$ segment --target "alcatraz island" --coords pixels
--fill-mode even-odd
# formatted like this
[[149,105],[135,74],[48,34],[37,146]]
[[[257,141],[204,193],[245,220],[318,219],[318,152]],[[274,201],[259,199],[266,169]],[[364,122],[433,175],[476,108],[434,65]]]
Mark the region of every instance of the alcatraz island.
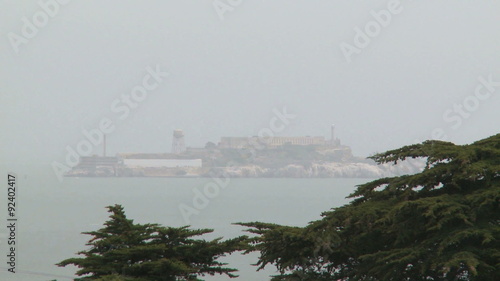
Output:
[[332,124],[330,139],[323,136],[309,136],[287,137],[281,136],[267,137],[222,137],[218,143],[207,142],[205,146],[200,148],[185,147],[183,130],[174,130],[171,153],[119,153],[112,157],[106,156],[106,139],[104,135],[103,156],[96,155],[81,157],[78,164],[64,175],[70,177],[214,177],[249,178],[374,178],[420,172],[423,167],[423,163],[415,162],[392,165],[388,164],[378,165],[370,159],[353,156],[350,146],[341,144],[340,139],[335,137],[334,132],[335,128]]

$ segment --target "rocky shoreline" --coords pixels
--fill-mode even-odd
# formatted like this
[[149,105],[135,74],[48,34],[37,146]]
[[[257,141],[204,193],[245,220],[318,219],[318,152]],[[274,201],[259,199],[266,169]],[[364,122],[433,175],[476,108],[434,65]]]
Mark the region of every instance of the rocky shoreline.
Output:
[[417,173],[423,169],[424,163],[415,162],[413,163],[401,163],[397,165],[387,164],[381,165],[377,165],[365,163],[339,163],[331,162],[329,163],[315,163],[305,166],[304,165],[292,164],[279,168],[266,168],[256,165],[252,165],[233,167],[212,168],[209,172],[202,176],[217,176],[233,178],[375,178],[386,177]]
[[378,165],[369,163],[358,162],[348,163],[329,162],[317,163],[309,163],[305,165],[297,164],[291,164],[281,167],[264,167],[254,164],[238,166],[201,168],[130,168],[120,167],[115,170],[105,167],[96,167],[96,169],[74,169],[65,176],[72,177],[169,177],[184,178],[201,177],[252,178],[375,178],[397,176],[405,174],[411,174],[419,172],[424,168],[425,163],[421,161],[408,162],[398,163],[397,165],[389,164]]

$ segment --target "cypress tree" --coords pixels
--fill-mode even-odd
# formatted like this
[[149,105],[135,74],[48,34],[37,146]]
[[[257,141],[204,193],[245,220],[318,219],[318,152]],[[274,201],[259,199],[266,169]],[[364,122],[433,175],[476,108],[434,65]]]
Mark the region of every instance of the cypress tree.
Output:
[[225,267],[225,263],[219,262],[218,258],[239,250],[243,250],[245,236],[223,241],[221,237],[208,241],[194,238],[214,231],[211,229],[191,229],[187,226],[177,228],[171,227],[164,227],[157,224],[136,224],[126,217],[123,207],[119,205],[107,206],[111,218],[104,223],[104,227],[96,231],[82,233],[93,236],[86,245],[91,248],[77,253],[84,257],[66,259],[56,265],[61,266],[74,265],[80,268],[77,272],[78,276],[86,275],[78,280],[125,281],[175,281],[180,280],[197,281],[199,276],[221,274],[236,278],[236,269]]
[[268,264],[274,264],[282,273],[272,280],[363,280],[380,281],[467,280],[471,281],[500,280],[500,134],[467,145],[458,145],[441,141],[429,141],[385,152],[371,157],[378,163],[395,163],[413,158],[425,158],[426,166],[422,172],[412,175],[383,178],[358,186],[357,190],[349,196],[352,200],[349,204],[331,210],[322,214],[323,218],[303,228],[296,228],[256,222],[239,224],[250,227],[249,231],[257,235],[251,242],[252,250],[261,252],[258,264],[261,268]]

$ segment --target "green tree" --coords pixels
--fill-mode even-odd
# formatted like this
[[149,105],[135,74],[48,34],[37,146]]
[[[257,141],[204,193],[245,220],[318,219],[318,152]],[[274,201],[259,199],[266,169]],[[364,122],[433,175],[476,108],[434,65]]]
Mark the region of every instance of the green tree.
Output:
[[224,241],[220,238],[208,241],[192,238],[213,232],[211,229],[202,229],[190,230],[188,226],[176,228],[170,227],[164,227],[157,224],[135,224],[132,219],[127,219],[123,207],[119,205],[107,206],[111,218],[104,223],[104,227],[98,230],[84,233],[92,236],[87,245],[90,249],[78,252],[85,257],[67,259],[57,264],[59,266],[75,265],[81,269],[76,272],[78,276],[86,275],[78,280],[125,281],[171,281],[184,280],[195,281],[200,276],[220,274],[224,274],[230,277],[237,277],[234,273],[237,269],[225,267],[225,263],[217,262],[218,258],[242,249],[246,237],[244,236]]
[[384,178],[360,185],[354,193],[349,196],[353,200],[348,204],[321,214],[323,218],[302,228],[256,222],[239,224],[248,227],[250,232],[256,234],[251,243],[252,250],[261,252],[258,263],[260,269],[269,264],[275,265],[281,273],[272,280],[368,280],[372,281],[475,280],[500,280],[500,134],[467,145],[457,145],[441,141],[428,141],[379,154],[370,157],[379,163],[395,163],[411,158],[423,158],[428,163],[422,172],[412,175]]

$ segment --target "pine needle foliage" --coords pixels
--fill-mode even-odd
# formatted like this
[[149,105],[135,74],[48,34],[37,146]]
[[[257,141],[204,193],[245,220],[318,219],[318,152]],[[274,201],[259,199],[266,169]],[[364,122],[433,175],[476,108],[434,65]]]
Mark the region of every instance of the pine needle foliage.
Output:
[[396,149],[370,157],[378,163],[395,163],[413,158],[424,158],[427,166],[418,174],[383,178],[358,186],[356,191],[349,196],[352,200],[349,204],[331,210],[322,214],[323,218],[303,228],[291,227],[255,222],[238,224],[251,228],[247,231],[257,235],[250,241],[251,251],[260,251],[258,265],[260,270],[267,265],[274,265],[282,273],[271,280],[338,280],[395,281],[462,280],[473,281],[500,280],[500,134],[466,145],[461,145],[440,141],[429,141]]
[[76,274],[83,277],[75,280],[126,281],[199,281],[200,276],[221,274],[234,278],[236,269],[225,267],[226,263],[219,262],[218,258],[242,249],[245,245],[246,236],[222,241],[222,237],[209,241],[194,238],[214,231],[211,229],[191,229],[187,226],[177,228],[171,227],[164,227],[157,224],[137,224],[127,218],[121,205],[107,206],[111,218],[104,223],[104,227],[96,231],[82,233],[93,236],[86,245],[90,248],[77,253],[84,257],[66,259],[56,265],[61,266],[74,265],[80,268]]

